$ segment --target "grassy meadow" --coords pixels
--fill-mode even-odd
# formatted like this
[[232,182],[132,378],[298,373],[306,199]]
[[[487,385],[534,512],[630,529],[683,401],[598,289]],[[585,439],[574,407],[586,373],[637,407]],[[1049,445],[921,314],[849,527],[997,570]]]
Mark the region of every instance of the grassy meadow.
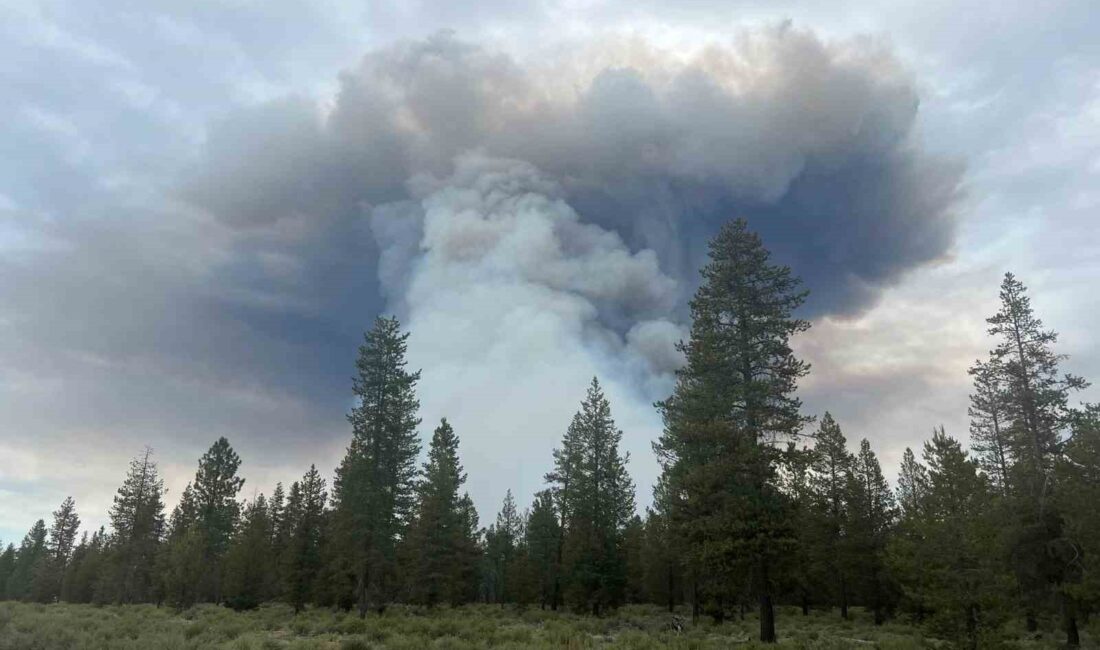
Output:
[[[48,605],[0,602],[0,650],[94,649],[99,650],[173,650],[208,648],[244,650],[364,650],[368,649],[419,650],[425,649],[458,650],[489,648],[601,648],[638,649],[800,648],[827,649],[860,648],[892,650],[952,647],[910,626],[892,622],[876,628],[865,613],[856,611],[851,621],[842,621],[835,612],[814,612],[806,618],[794,610],[781,610],[778,626],[780,641],[777,647],[755,643],[756,621],[751,615],[717,625],[704,617],[694,627],[686,617],[683,631],[675,630],[674,617],[654,606],[630,606],[602,619],[541,610],[482,605],[430,610],[396,606],[384,614],[360,619],[354,614],[313,608],[295,616],[287,606],[273,604],[245,613],[208,604],[181,611],[147,605],[120,606]],[[987,647],[1026,648],[1058,648],[1058,635],[1049,633]],[[1086,630],[1082,647],[1094,647],[1089,640],[1097,638],[1097,629]]]

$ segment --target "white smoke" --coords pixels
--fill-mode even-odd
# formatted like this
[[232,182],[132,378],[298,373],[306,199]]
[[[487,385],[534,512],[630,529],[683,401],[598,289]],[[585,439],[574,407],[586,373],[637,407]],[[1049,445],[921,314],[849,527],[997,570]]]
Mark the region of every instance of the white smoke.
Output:
[[[525,497],[540,487],[542,474],[550,469],[550,450],[557,444],[592,375],[603,381],[626,433],[625,447],[634,452],[635,470],[649,483],[655,470],[647,447],[659,429],[650,404],[668,390],[676,354],[668,338],[680,328],[661,317],[670,312],[676,297],[676,282],[662,273],[652,250],[631,253],[618,235],[584,222],[562,198],[559,186],[528,163],[474,154],[459,156],[453,174],[442,180],[420,177],[411,183],[420,199],[376,208],[373,217],[382,250],[413,252],[400,270],[394,257],[385,258],[390,295],[399,296],[405,324],[410,332],[409,365],[424,369],[419,392],[426,423],[448,416],[463,439],[463,456],[471,475],[492,478],[473,485],[479,503],[496,503],[509,486]],[[635,323],[624,338],[614,326],[618,323]],[[415,251],[408,238],[421,229]]]

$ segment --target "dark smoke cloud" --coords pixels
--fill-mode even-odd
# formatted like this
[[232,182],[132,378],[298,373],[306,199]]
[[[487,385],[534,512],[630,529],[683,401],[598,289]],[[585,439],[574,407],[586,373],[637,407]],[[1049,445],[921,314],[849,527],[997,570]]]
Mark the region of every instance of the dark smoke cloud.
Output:
[[785,26],[749,35],[727,48],[709,48],[684,61],[637,43],[627,57],[605,46],[599,69],[584,68],[568,58],[553,65],[531,66],[444,34],[371,54],[343,77],[335,105],[326,114],[305,102],[275,103],[212,130],[205,173],[189,185],[185,194],[226,221],[242,227],[258,227],[305,216],[339,231],[363,216],[362,209],[409,198],[409,180],[420,175],[447,177],[458,155],[473,149],[531,163],[561,184],[565,199],[584,220],[618,232],[633,250],[655,249],[664,270],[682,281],[680,305],[693,288],[707,240],[723,220],[743,215],[760,231],[779,259],[792,265],[812,289],[811,314],[851,314],[872,305],[880,290],[914,268],[947,255],[953,242],[960,169],[923,153],[910,139],[919,104],[911,81],[887,51],[863,42],[825,44],[811,34]]

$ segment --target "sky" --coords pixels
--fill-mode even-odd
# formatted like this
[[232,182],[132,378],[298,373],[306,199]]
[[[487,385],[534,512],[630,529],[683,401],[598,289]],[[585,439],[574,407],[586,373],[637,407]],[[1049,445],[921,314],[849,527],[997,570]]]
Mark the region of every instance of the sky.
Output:
[[1100,274],[1100,17],[1090,1],[1053,3],[1039,12],[1028,2],[785,2],[604,0],[359,2],[347,0],[213,0],[205,3],[8,0],[0,5],[0,541],[14,541],[71,494],[87,529],[101,526],[130,458],[152,445],[174,503],[206,447],[224,435],[241,455],[244,499],[297,479],[314,463],[330,477],[350,438],[351,378],[362,334],[378,314],[396,314],[409,332],[409,365],[418,368],[423,437],[445,416],[459,434],[470,494],[487,524],[509,488],[528,504],[592,375],[605,385],[644,507],[658,469],[649,447],[662,428],[652,403],[669,395],[708,237],[727,219],[743,216],[812,292],[802,314],[814,324],[793,346],[813,367],[798,389],[808,415],[834,414],[853,447],[867,437],[892,476],[906,446],[917,448],[936,425],[967,439],[968,367],[991,347],[983,320],[995,311],[1000,277],[1011,270],[1028,285],[1038,314],[1059,334],[1065,370],[1100,381],[1100,354],[1092,344]]

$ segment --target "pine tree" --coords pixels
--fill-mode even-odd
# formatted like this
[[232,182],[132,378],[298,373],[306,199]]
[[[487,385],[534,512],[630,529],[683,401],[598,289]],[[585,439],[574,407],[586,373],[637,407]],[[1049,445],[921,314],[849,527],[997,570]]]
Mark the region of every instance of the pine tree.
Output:
[[407,334],[402,334],[397,319],[378,318],[360,350],[357,362],[358,376],[352,385],[359,403],[348,416],[353,429],[353,439],[336,473],[333,497],[340,549],[335,560],[354,573],[355,593],[360,616],[364,616],[372,603],[380,612],[396,591],[396,546],[408,522],[414,504],[416,467],[419,444],[416,430],[420,422],[415,387],[420,373],[406,371]]
[[627,523],[622,533],[622,552],[625,580],[623,602],[630,603],[645,603],[645,583],[644,560],[645,530],[642,518],[635,514]]
[[847,447],[846,439],[839,425],[827,411],[823,416],[815,435],[808,480],[810,492],[812,517],[809,526],[811,536],[808,542],[813,548],[813,564],[830,577],[830,583],[835,586],[834,601],[839,607],[842,618],[847,619],[851,586],[847,570],[853,562],[847,542],[849,527],[848,481],[853,465],[853,458]]
[[1009,488],[1009,470],[1016,462],[1014,445],[1012,441],[1006,391],[1004,384],[1005,374],[1001,364],[995,359],[985,363],[978,361],[969,371],[974,380],[974,392],[970,396],[970,405],[968,412],[971,422],[970,426],[971,448],[982,470],[986,472],[1002,496],[1007,496]]
[[671,500],[665,476],[661,476],[653,488],[653,505],[647,512],[645,523],[645,581],[649,602],[664,604],[670,613],[674,611],[676,605],[683,601],[684,571],[677,534],[679,529],[674,525],[671,509]]
[[26,600],[31,597],[35,573],[40,563],[47,554],[46,540],[48,535],[44,520],[37,520],[25,536],[16,552],[14,564],[6,586],[6,598],[17,600]]
[[798,379],[807,374],[809,366],[796,358],[788,345],[790,337],[809,328],[809,323],[791,316],[806,298],[789,268],[772,264],[758,236],[750,232],[742,219],[726,224],[710,245],[710,261],[703,271],[703,283],[691,303],[692,323],[690,342],[680,345],[688,363],[679,372],[674,394],[660,405],[666,429],[655,447],[674,496],[677,525],[681,527],[694,574],[729,590],[748,578],[759,601],[761,642],[776,641],[774,615],[775,563],[796,544],[785,497],[778,488],[777,469],[783,450],[776,445],[792,438],[809,419],[800,415],[800,402],[794,395]]
[[313,585],[321,565],[322,528],[327,497],[325,480],[321,477],[315,466],[311,466],[300,482],[292,483],[291,496],[286,510],[287,544],[282,561],[286,598],[297,614],[313,597]]
[[909,609],[918,623],[923,622],[928,610],[929,599],[925,568],[928,548],[925,542],[925,525],[928,495],[930,487],[927,468],[917,461],[911,448],[905,448],[900,469],[896,493],[899,510],[899,520],[895,533],[888,543],[887,560],[893,574],[905,576],[909,579],[901,581],[901,595],[903,604]]
[[495,524],[488,526],[485,537],[485,555],[482,573],[482,592],[487,602],[499,603],[516,602],[511,588],[513,582],[510,573],[523,532],[523,523],[515,504],[511,490],[507,490],[501,509],[496,518]]
[[611,417],[610,406],[597,380],[594,378],[579,412],[575,415],[556,458],[561,458],[560,469],[554,473],[554,480],[563,500],[562,511],[570,513],[564,528],[562,568],[573,604],[597,614],[624,601],[626,563],[623,551],[623,532],[634,511],[634,485],[626,471],[627,456],[620,455],[618,448],[622,435]]
[[476,585],[477,566],[480,554],[475,534],[470,528],[467,520],[468,496],[460,493],[467,478],[458,458],[459,440],[445,417],[434,432],[418,488],[416,512],[406,543],[406,551],[409,557],[409,596],[413,602],[432,606],[441,602],[459,605],[472,599]]
[[[287,541],[288,533],[286,523],[286,494],[282,483],[278,482],[273,490],[272,497],[268,500],[269,506],[269,516],[272,527],[272,537],[271,541],[275,564],[281,567],[283,555],[288,543]],[[280,572],[279,583],[282,586],[283,580]],[[280,587],[280,594],[283,587]]]
[[235,498],[245,481],[237,475],[241,460],[225,438],[221,436],[199,461],[199,467],[192,485],[197,515],[197,522],[204,533],[209,554],[214,558],[219,557],[226,551],[241,509]]
[[1065,537],[1051,549],[1058,554],[1067,569],[1068,590],[1073,601],[1095,611],[1100,602],[1100,510],[1096,507],[1100,500],[1100,405],[1086,405],[1074,414],[1071,427],[1072,433],[1056,468],[1059,486],[1059,507],[1065,517]]
[[251,502],[246,504],[234,535],[225,556],[224,565],[224,591],[226,603],[235,610],[253,609],[273,595],[277,576],[275,569],[272,541],[272,527],[268,502],[261,493]]
[[57,510],[53,512],[53,522],[49,529],[45,553],[35,567],[32,589],[32,598],[39,602],[53,602],[59,598],[65,570],[75,545],[80,523],[72,496],[65,499]]
[[202,588],[203,584],[202,577],[210,568],[206,558],[206,537],[197,525],[186,525],[177,530],[173,530],[158,566],[158,574],[161,578],[161,588],[166,600],[180,610],[192,606],[203,598]]
[[236,498],[245,480],[236,475],[241,461],[225,437],[220,437],[199,460],[199,465],[192,487],[196,519],[195,524],[203,539],[203,554],[206,570],[195,576],[201,580],[197,591],[201,599],[219,603],[222,599],[221,566],[240,513],[240,506]]
[[8,582],[14,570],[16,562],[16,550],[14,544],[9,543],[0,555],[0,601],[9,598],[7,588]]
[[563,600],[564,562],[564,553],[566,532],[570,529],[573,515],[572,509],[581,497],[582,487],[578,479],[583,463],[583,434],[578,423],[578,418],[574,417],[564,434],[561,446],[553,451],[554,470],[545,476],[545,480],[551,485],[550,492],[554,500],[559,519],[558,526],[559,536],[556,551],[556,565],[559,569],[555,574],[555,580],[551,602],[551,609],[556,610]]
[[540,606],[544,609],[553,605],[560,567],[558,560],[558,548],[560,537],[560,526],[552,495],[548,489],[536,493],[526,531],[526,541],[527,551],[534,570],[537,596]]
[[108,599],[109,586],[105,582],[107,532],[102,527],[92,533],[90,538],[85,534],[81,542],[74,551],[72,560],[67,567],[62,588],[62,601],[78,603],[102,603]]
[[925,445],[924,458],[928,468],[928,486],[921,513],[921,523],[927,552],[921,578],[926,581],[930,607],[933,611],[932,624],[937,633],[959,641],[969,648],[984,647],[994,640],[1004,607],[1003,595],[1010,590],[1009,583],[1000,570],[999,558],[989,552],[997,541],[998,525],[992,518],[989,506],[992,496],[991,487],[957,441],[947,436],[941,427]]
[[180,500],[174,508],[169,520],[169,539],[177,537],[198,523],[198,512],[195,494],[192,484],[188,483],[181,493]]
[[1024,598],[1029,630],[1035,628],[1035,614],[1052,595],[1056,598],[1063,613],[1067,643],[1078,645],[1076,605],[1066,584],[1074,570],[1065,563],[1065,554],[1051,553],[1050,549],[1063,539],[1063,518],[1057,507],[1059,499],[1055,469],[1063,453],[1064,437],[1074,414],[1068,405],[1069,393],[1087,386],[1083,379],[1060,372],[1059,365],[1066,357],[1053,352],[1058,334],[1044,328],[1042,321],[1034,315],[1025,286],[1010,273],[1006,273],[1000,292],[1000,310],[988,319],[989,333],[998,340],[985,369],[993,375],[987,380],[1001,388],[1008,433],[1010,455],[1014,461],[1007,474],[1016,521],[1011,531],[1010,552]]
[[127,475],[115,496],[109,513],[114,544],[112,556],[118,600],[124,603],[147,602],[152,596],[155,579],[154,573],[157,553],[165,532],[164,497],[165,489],[156,464],[152,459],[152,449],[147,446],[141,455],[131,460]]
[[791,508],[790,515],[796,531],[797,545],[788,558],[784,571],[789,577],[787,589],[801,606],[803,616],[809,616],[812,601],[821,599],[821,594],[830,593],[836,575],[829,574],[826,566],[832,558],[822,558],[817,545],[823,534],[830,531],[823,523],[816,507],[818,503],[811,485],[810,469],[816,458],[813,450],[804,447],[799,449],[793,441],[788,444],[784,476],[784,492],[789,496]]
[[241,460],[223,436],[201,457],[194,481],[186,486],[170,518],[168,539],[156,571],[161,577],[160,588],[164,596],[177,607],[183,608],[200,601],[220,602],[222,598],[222,563],[239,516],[240,507],[236,497],[245,480],[236,475]]
[[896,517],[896,505],[893,494],[881,471],[881,467],[867,440],[863,439],[860,444],[860,451],[853,460],[848,478],[847,500],[850,510],[850,546],[853,551],[850,556],[855,558],[854,567],[865,602],[872,611],[876,625],[882,624],[893,600],[891,591],[892,584],[886,569],[886,549]]

